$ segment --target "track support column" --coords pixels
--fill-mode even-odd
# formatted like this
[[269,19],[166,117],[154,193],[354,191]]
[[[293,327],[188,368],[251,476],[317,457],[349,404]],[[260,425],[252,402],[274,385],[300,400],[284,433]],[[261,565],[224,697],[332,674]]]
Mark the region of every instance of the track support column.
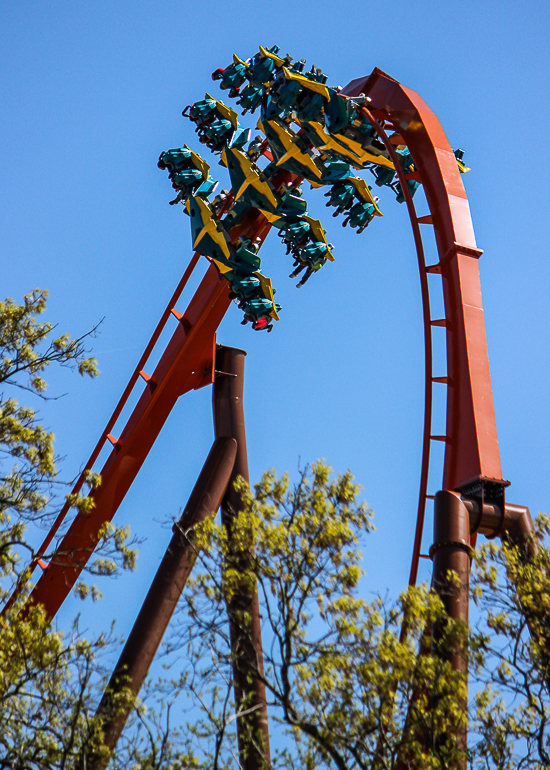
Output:
[[[448,616],[454,620],[461,620],[467,627],[469,614],[469,581],[471,554],[470,539],[470,522],[468,510],[458,493],[445,490],[435,494],[434,521],[434,542],[430,550],[430,555],[433,559],[433,586],[441,598]],[[465,751],[467,746],[467,662],[462,647],[458,645],[446,655],[454,670],[463,674],[466,691],[461,704],[464,711],[463,725],[457,726],[459,745]],[[453,766],[453,770],[466,770],[466,758]],[[434,628],[434,638],[437,642],[441,629]],[[449,579],[449,571],[453,572],[458,579]]]
[[[230,626],[236,708],[245,700],[249,713],[237,720],[237,727],[241,770],[267,770],[270,766],[269,735],[265,686],[263,682],[263,657],[258,594],[244,588],[228,606]],[[240,496],[234,489],[233,483],[239,475],[249,481],[243,402],[245,352],[235,348],[220,346],[216,354],[216,371],[213,392],[213,402],[215,433],[217,438],[230,437],[237,440],[237,454],[230,482],[222,503],[222,521],[231,540],[232,521],[242,505]],[[250,624],[245,628],[239,620],[244,611],[250,618]],[[255,670],[260,677],[250,676]]]
[[[197,557],[197,552],[193,542],[193,528],[217,512],[229,482],[237,451],[236,440],[229,438],[222,438],[215,441],[180,519],[174,524],[174,534],[155,576],[100,703],[97,714],[105,718],[102,727],[108,752],[100,755],[81,757],[80,770],[104,770],[118,741],[175,609]],[[131,696],[117,704],[124,690]]]

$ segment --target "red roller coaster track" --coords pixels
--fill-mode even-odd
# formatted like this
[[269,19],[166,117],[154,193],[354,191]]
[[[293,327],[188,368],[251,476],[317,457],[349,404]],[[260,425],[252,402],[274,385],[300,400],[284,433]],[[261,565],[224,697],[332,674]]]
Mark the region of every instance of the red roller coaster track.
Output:
[[[502,477],[490,379],[478,261],[482,252],[476,246],[468,202],[454,154],[436,116],[418,95],[376,68],[369,77],[353,80],[342,92],[349,97],[363,93],[370,97],[368,115],[394,162],[407,203],[417,250],[422,290],[426,349],[426,390],[423,452],[417,527],[409,582],[415,583],[423,528],[431,440],[446,442],[442,488],[449,490],[491,489],[504,505]],[[177,314],[179,323],[153,374],[146,379],[144,390],[119,437],[110,435],[179,296],[200,259],[195,253],[161,320],[85,468],[90,471],[108,440],[114,445],[101,471],[102,485],[91,492],[96,504],[91,513],[76,516],[30,595],[33,602],[42,603],[53,618],[72,588],[98,542],[101,525],[112,520],[179,396],[213,382],[215,333],[230,303],[228,284],[212,263],[183,315]],[[444,382],[448,390],[446,436],[431,435],[432,382]],[[436,379],[433,375],[431,337],[433,326],[445,326],[447,349],[447,375]],[[264,240],[271,227],[261,213],[254,211],[230,234],[233,241],[240,235]],[[431,319],[427,273],[441,274],[445,307],[445,319]],[[416,172],[406,175],[398,162],[387,129],[403,138],[414,159]],[[418,218],[406,180],[417,179],[422,182],[431,215]],[[439,261],[434,265],[426,266],[420,224],[434,227]],[[69,509],[66,505],[45,540],[32,567],[36,567],[40,557],[45,554]],[[80,491],[86,477],[83,473],[74,490]]]

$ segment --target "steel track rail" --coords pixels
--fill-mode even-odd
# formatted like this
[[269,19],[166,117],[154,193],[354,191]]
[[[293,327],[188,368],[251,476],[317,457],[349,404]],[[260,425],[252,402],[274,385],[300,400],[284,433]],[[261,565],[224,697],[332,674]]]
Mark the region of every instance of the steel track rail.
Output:
[[433,356],[430,299],[423,242],[415,206],[407,181],[406,176],[394,147],[383,127],[367,108],[363,108],[363,112],[371,122],[383,142],[394,165],[402,188],[413,232],[419,269],[423,316],[425,360],[425,370],[423,443],[417,517],[412,560],[408,585],[415,585],[417,578],[425,516],[430,457],[433,402]]
[[[493,403],[481,293],[478,258],[483,254],[477,247],[467,198],[452,149],[437,118],[420,96],[375,67],[370,76],[352,81],[341,93],[348,96],[364,94],[369,97],[369,114],[394,163],[407,204],[417,251],[421,283],[425,347],[425,413],[419,501],[410,577],[410,583],[416,582],[425,512],[431,439],[444,440],[445,450],[442,489],[461,489],[477,481],[490,482],[504,490]],[[447,356],[447,384],[446,436],[431,436],[432,390],[433,374],[430,306],[426,272],[441,273],[446,318],[439,323],[445,325]],[[431,216],[420,219],[433,225],[439,261],[437,265],[426,267],[418,219],[407,183],[411,179],[421,180]],[[391,142],[379,121],[388,122],[403,139],[413,157],[415,174],[404,174]]]
[[[178,398],[185,393],[211,383],[213,379],[216,331],[230,304],[228,282],[222,278],[215,265],[211,264],[181,319],[152,376],[146,384],[142,394],[101,470],[102,484],[89,493],[95,504],[91,512],[77,514],[30,594],[30,601],[44,606],[49,617],[53,618],[72,589],[98,543],[103,525],[111,521],[135,478]],[[169,306],[162,317],[148,346],[128,384],[90,459],[95,462],[138,379],[143,366],[170,314]],[[230,236],[235,239],[244,232],[250,237],[265,240],[271,226],[259,212],[253,212]],[[68,510],[66,506],[54,524],[55,532],[49,532],[45,542],[51,543]],[[20,584],[3,609],[5,613],[22,589]],[[196,254],[183,276],[188,279],[197,262]],[[78,491],[85,479],[85,471],[75,486]],[[42,547],[33,567],[44,552]],[[89,461],[85,470],[90,470],[93,464]],[[183,278],[178,288],[183,289]]]

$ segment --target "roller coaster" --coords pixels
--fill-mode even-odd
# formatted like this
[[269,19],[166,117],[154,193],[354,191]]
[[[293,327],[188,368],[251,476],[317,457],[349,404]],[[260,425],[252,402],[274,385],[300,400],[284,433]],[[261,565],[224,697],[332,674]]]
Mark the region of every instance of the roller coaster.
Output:
[[[102,526],[113,518],[177,400],[191,390],[214,384],[216,435],[227,442],[214,448],[210,463],[225,465],[225,476],[210,510],[221,505],[232,473],[246,474],[246,459],[235,460],[235,452],[245,452],[243,431],[231,417],[231,401],[242,399],[242,369],[237,352],[216,345],[216,329],[234,301],[253,330],[272,332],[283,314],[270,279],[261,271],[260,249],[271,229],[275,227],[292,261],[291,279],[300,276],[299,289],[323,266],[337,258],[320,221],[309,216],[302,186],[326,187],[327,206],[360,234],[382,216],[378,197],[358,172],[368,171],[375,186],[391,188],[408,210],[417,254],[422,298],[425,347],[425,412],[419,497],[409,583],[416,583],[424,525],[431,446],[434,441],[445,443],[442,491],[435,495],[435,531],[430,556],[434,561],[433,582],[436,588],[450,567],[463,578],[463,590],[446,601],[451,615],[468,620],[467,586],[471,551],[478,533],[524,540],[533,529],[528,509],[506,503],[494,412],[479,275],[480,250],[476,245],[468,201],[460,175],[468,171],[462,150],[452,149],[437,118],[420,96],[377,68],[368,76],[353,80],[344,88],[327,86],[327,76],[315,66],[305,73],[305,60],[295,61],[275,46],[244,60],[235,55],[230,65],[216,70],[211,76],[246,115],[258,112],[257,135],[240,125],[238,112],[209,94],[184,109],[182,114],[194,124],[200,142],[216,155],[229,174],[231,189],[218,192],[208,162],[186,145],[162,152],[157,165],[167,171],[176,195],[171,205],[182,205],[189,217],[194,254],[127,386],[72,492],[79,493],[108,441],[113,446],[101,472],[102,485],[90,491],[95,507],[85,515],[77,514],[49,560],[45,557],[71,508],[64,506],[29,568],[43,570],[29,596],[53,618],[74,585],[98,543]],[[445,436],[432,434],[432,394],[434,383],[446,385],[447,411]],[[202,256],[211,264],[183,314],[174,307]],[[176,316],[176,330],[152,373],[145,372],[149,357],[169,319]],[[432,334],[446,335],[447,374],[434,376],[432,358]],[[427,274],[440,276],[446,317],[432,317]],[[433,227],[438,255],[437,263],[426,265],[422,231]],[[142,393],[123,429],[113,435],[122,410],[138,386]],[[418,217],[413,197],[422,184],[430,214]],[[266,759],[244,752],[243,768],[257,770]],[[265,718],[258,716],[258,726],[268,742]],[[254,638],[261,656],[260,630]],[[255,697],[262,703],[261,687]]]

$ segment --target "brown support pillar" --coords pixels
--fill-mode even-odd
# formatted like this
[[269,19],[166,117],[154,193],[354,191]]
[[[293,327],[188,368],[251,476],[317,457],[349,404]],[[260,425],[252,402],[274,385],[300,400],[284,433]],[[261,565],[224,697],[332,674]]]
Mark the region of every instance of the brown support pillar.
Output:
[[[523,562],[528,563],[536,557],[538,550],[538,543],[533,537],[535,530],[529,509],[524,506],[506,503],[504,507],[490,503],[480,504],[479,500],[464,499],[464,503],[469,512],[471,531],[483,534],[490,538],[499,537],[503,540],[518,547]],[[540,603],[540,614],[536,612],[534,618],[532,609],[526,612],[526,619],[531,635],[537,642],[541,651],[541,657],[547,689],[550,693],[550,655],[546,652],[548,645],[545,639],[541,639],[540,628],[548,628],[550,622],[543,603]],[[513,575],[509,575],[512,583],[514,579]]]
[[470,532],[479,533],[491,538],[498,537],[516,545],[521,549],[523,558],[527,560],[532,559],[537,553],[537,543],[532,539],[535,530],[529,508],[506,502],[503,509],[498,503],[485,502],[481,505],[480,500],[464,498],[463,502],[469,512],[470,520]]
[[[263,677],[263,658],[258,594],[245,589],[228,605],[233,662],[234,684],[237,709],[244,699],[251,712],[237,720],[237,728],[241,770],[265,770],[270,767],[269,736],[265,687],[260,678],[250,677],[250,673],[256,671]],[[217,437],[231,437],[237,440],[237,455],[228,489],[222,503],[222,522],[231,538],[232,521],[242,505],[240,496],[233,487],[233,481],[240,475],[248,482],[249,477],[243,405],[244,365],[245,352],[238,349],[220,346],[216,355],[216,373],[213,392],[213,402],[215,433]],[[238,619],[244,611],[251,617],[250,625],[244,627]]]
[[[182,515],[174,527],[174,533],[129,636],[98,708],[98,715],[106,717],[103,726],[105,744],[109,750],[108,754],[82,757],[80,767],[89,770],[104,770],[116,745],[184,588],[197,556],[193,543],[192,529],[218,510],[228,485],[237,452],[236,440],[229,438],[218,438],[214,443]],[[127,687],[133,696],[121,707],[116,707],[116,698]]]
[[[469,513],[458,493],[445,490],[437,493],[435,497],[434,518],[434,542],[430,550],[433,561],[433,587],[438,593],[450,618],[468,623],[469,607],[470,539],[470,528]],[[450,651],[447,658],[455,671],[463,673],[467,685],[467,664],[461,648],[457,646],[454,650]],[[466,750],[467,744],[467,724],[465,723],[458,736],[460,745]],[[459,579],[458,585],[448,580],[448,571],[456,573]],[[466,770],[466,758],[461,762],[453,767]],[[467,696],[462,707],[467,711]],[[437,640],[438,629],[434,629],[434,636]]]

